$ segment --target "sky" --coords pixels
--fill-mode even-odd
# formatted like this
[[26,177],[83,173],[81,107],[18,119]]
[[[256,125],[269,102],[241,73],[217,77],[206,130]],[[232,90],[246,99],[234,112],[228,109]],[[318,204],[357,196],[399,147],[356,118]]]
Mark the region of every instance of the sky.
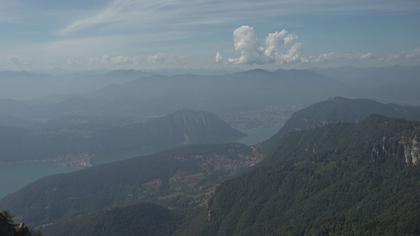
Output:
[[319,0],[118,0],[76,0],[68,1],[46,0],[0,0],[0,70],[90,70],[133,69],[155,70],[173,68],[189,70],[211,70],[259,68],[282,68],[353,65],[358,66],[380,66],[404,64],[420,64],[420,0],[349,0],[345,1]]

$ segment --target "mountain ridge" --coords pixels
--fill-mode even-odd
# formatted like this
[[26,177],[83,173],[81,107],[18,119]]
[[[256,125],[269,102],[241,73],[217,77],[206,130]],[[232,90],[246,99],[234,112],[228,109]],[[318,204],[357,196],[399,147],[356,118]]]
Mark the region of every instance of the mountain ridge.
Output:
[[214,114],[208,112],[187,110],[182,110],[160,117],[154,118],[142,123],[135,123],[109,127],[98,123],[93,124],[89,121],[65,122],[61,127],[59,120],[36,129],[24,128],[0,127],[2,131],[0,135],[2,156],[1,160],[8,161],[37,160],[59,160],[66,161],[66,158],[75,161],[86,158],[93,163],[122,159],[140,155],[144,155],[186,144],[215,143],[232,142],[246,135],[233,128]]
[[285,134],[294,131],[302,130],[324,126],[331,123],[348,122],[357,122],[373,114],[382,115],[395,118],[403,118],[411,120],[420,120],[420,107],[412,106],[405,106],[394,104],[381,103],[370,99],[353,99],[341,97],[334,97],[327,100],[314,104],[296,112],[292,116],[274,136],[260,144],[263,151],[269,155],[274,151],[276,145]]

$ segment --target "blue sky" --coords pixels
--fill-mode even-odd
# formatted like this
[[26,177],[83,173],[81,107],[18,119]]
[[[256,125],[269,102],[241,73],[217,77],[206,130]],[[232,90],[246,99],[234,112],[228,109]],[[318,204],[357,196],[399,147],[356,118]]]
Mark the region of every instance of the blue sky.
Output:
[[242,0],[110,0],[106,1],[92,0],[88,1],[18,0],[0,0],[0,69],[23,70],[51,70],[55,69],[76,70],[119,69],[123,68],[146,69],[163,69],[167,68],[216,70],[229,68],[244,69],[254,67],[275,68],[355,65],[372,65],[377,66],[399,64],[420,64],[420,1],[414,0],[389,1],[383,0],[351,0],[343,1],[321,0],[264,0],[260,1]]

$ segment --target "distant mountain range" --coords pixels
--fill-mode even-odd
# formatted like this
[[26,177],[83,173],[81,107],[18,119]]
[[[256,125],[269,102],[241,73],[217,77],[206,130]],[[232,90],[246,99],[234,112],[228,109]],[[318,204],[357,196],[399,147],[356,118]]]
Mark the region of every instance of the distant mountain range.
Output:
[[181,110],[162,117],[154,118],[142,123],[136,123],[119,126],[101,126],[99,122],[91,122],[82,118],[76,118],[69,120],[57,120],[42,127],[33,128],[0,127],[0,161],[50,161],[75,162],[79,161],[100,162],[127,158],[160,151],[182,145],[191,144],[222,143],[233,141],[244,136],[244,134],[234,129],[215,115],[207,112]]
[[[5,78],[0,78],[0,90],[1,94],[12,94],[3,98],[13,98],[14,90],[18,90],[23,94],[31,94],[39,90],[39,94],[48,93],[47,98],[40,95],[35,101],[12,101],[8,100],[0,101],[0,114],[31,120],[46,120],[59,117],[76,115],[87,116],[141,116],[145,114],[166,114],[183,108],[210,111],[220,115],[229,112],[245,112],[272,106],[297,106],[301,107],[336,96],[367,98],[387,102],[406,104],[420,104],[420,96],[417,92],[420,87],[418,76],[419,66],[410,67],[399,67],[369,68],[364,69],[352,68],[289,70],[266,71],[261,69],[221,75],[161,75],[139,71],[127,70],[112,71],[108,73],[96,74],[89,73],[83,74],[60,76],[18,73],[18,77],[27,76],[27,79],[15,79],[6,77],[11,73],[6,73]],[[1,86],[2,81],[6,86]],[[45,79],[34,79],[41,77]]]
[[72,73],[66,73],[60,72],[48,74],[49,73],[41,73],[22,71],[0,71],[0,99],[8,99],[34,101],[52,101],[56,102],[63,99],[74,96],[79,96],[82,94],[91,92],[102,88],[108,85],[123,83],[143,77],[151,76],[153,74],[135,70],[115,70],[117,71],[105,72],[94,72]]
[[[69,115],[76,111],[80,114],[88,116],[92,114],[106,116],[114,114],[136,115],[143,114],[166,113],[185,108],[197,110],[205,110],[220,114],[233,110],[239,112],[272,105],[295,104],[308,104],[315,100],[322,100],[339,94],[345,87],[340,82],[311,71],[303,70],[282,70],[271,72],[260,70],[254,70],[245,72],[215,76],[203,75],[186,75],[164,76],[160,75],[148,76],[122,83],[107,86],[94,92],[79,96],[56,103],[43,106],[34,107],[30,113],[45,117],[52,117],[58,115]],[[22,111],[23,114],[28,114],[28,111]]]

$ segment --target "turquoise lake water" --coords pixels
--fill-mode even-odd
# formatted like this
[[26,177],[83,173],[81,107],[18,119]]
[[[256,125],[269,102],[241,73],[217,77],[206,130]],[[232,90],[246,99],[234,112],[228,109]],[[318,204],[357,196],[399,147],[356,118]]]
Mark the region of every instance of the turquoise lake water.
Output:
[[28,184],[38,179],[49,175],[74,171],[80,169],[75,167],[70,167],[55,163],[28,163],[8,164],[4,164],[0,163],[0,199],[6,195],[16,191]]

